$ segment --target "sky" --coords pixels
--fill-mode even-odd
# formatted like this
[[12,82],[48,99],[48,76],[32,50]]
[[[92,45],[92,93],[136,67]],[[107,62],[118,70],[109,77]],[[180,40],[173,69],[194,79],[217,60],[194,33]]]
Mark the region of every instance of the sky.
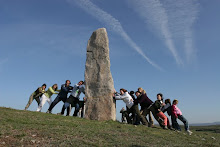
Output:
[[[99,28],[106,28],[108,33],[110,50],[111,70],[116,91],[123,88],[136,91],[139,86],[145,89],[150,99],[155,101],[157,93],[163,93],[164,98],[176,99],[180,100],[178,106],[190,123],[207,123],[220,121],[220,109],[219,105],[220,101],[218,92],[220,91],[220,70],[219,66],[220,60],[220,41],[219,37],[220,31],[220,23],[219,10],[220,0],[214,0],[211,1],[203,0],[113,0],[8,0],[0,0],[0,106],[23,110],[27,103],[30,95],[45,82],[49,87],[56,83],[60,86],[65,83],[65,80],[69,79],[73,85],[84,79],[84,75],[87,43],[93,31]],[[117,119],[119,120],[121,116],[119,112],[122,107],[126,107],[123,101],[117,101]],[[59,113],[63,104],[61,101],[54,109],[53,113]],[[34,101],[28,109],[35,112],[37,108],[36,101]],[[48,108],[47,102],[41,111],[45,112]],[[56,95],[52,95],[52,99],[55,99]]]

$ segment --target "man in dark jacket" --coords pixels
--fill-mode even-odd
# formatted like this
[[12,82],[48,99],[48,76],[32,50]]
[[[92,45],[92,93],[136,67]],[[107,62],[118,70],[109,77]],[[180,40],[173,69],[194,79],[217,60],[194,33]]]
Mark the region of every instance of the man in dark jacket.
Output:
[[55,99],[51,104],[47,112],[47,113],[51,113],[52,110],[55,105],[61,101],[63,101],[65,103],[66,102],[68,93],[71,92],[71,91],[73,87],[69,85],[71,84],[70,80],[66,80],[66,83],[61,86],[61,89],[59,93]]

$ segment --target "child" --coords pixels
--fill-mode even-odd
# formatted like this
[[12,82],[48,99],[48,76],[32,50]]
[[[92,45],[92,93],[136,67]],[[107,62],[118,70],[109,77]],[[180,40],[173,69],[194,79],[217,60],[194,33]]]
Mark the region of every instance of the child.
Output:
[[173,102],[172,109],[172,114],[174,119],[173,122],[174,122],[173,127],[178,130],[181,131],[181,129],[177,121],[177,118],[183,122],[184,123],[185,131],[187,131],[187,132],[190,136],[192,133],[189,129],[188,121],[183,117],[181,110],[177,107],[178,101],[176,98]]
[[163,112],[162,113],[161,108],[163,105],[162,96],[164,96],[160,93],[158,94],[157,95],[157,99],[154,104],[155,105],[153,105],[156,111],[157,116],[161,118],[162,120],[163,118],[164,123],[164,127],[163,128],[167,130],[169,128],[171,128],[169,122],[168,118],[167,118]]

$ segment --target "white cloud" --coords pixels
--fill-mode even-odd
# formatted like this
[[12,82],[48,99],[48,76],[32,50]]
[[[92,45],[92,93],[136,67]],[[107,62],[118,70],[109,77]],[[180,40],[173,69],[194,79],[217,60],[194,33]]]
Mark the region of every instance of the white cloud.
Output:
[[131,1],[130,1],[134,9],[146,23],[149,29],[153,28],[155,33],[161,37],[162,38],[163,38],[166,45],[174,57],[177,63],[181,65],[183,62],[179,55],[178,56],[178,51],[175,45],[175,39],[179,38],[180,39],[184,40],[184,45],[186,56],[188,61],[192,58],[195,51],[194,52],[193,43],[192,26],[196,19],[199,11],[198,6],[198,2],[195,0],[168,0],[164,1],[160,0],[133,0]]
[[145,55],[141,48],[130,38],[123,28],[119,21],[112,16],[108,13],[104,11],[100,8],[94,4],[89,0],[67,0],[67,2],[76,4],[85,11],[89,14],[96,18],[99,21],[105,24],[105,25],[108,29],[113,31],[117,33],[134,49],[145,59],[153,66],[158,69],[161,70],[162,70],[161,68]]

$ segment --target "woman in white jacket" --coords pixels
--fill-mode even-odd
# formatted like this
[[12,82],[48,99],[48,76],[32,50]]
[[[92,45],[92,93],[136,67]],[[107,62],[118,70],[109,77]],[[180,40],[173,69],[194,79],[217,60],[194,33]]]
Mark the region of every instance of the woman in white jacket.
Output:
[[136,113],[139,118],[140,116],[141,121],[143,125],[148,125],[148,123],[146,119],[147,118],[144,118],[141,114],[139,108],[138,110],[138,105],[134,104],[133,100],[129,93],[128,94],[127,90],[123,89],[120,89],[120,94],[116,93],[115,94],[114,96],[116,100],[123,100],[127,107],[127,113],[125,113],[126,118],[128,123],[131,124],[132,122],[131,118],[129,116],[130,112],[131,113],[135,114]]

